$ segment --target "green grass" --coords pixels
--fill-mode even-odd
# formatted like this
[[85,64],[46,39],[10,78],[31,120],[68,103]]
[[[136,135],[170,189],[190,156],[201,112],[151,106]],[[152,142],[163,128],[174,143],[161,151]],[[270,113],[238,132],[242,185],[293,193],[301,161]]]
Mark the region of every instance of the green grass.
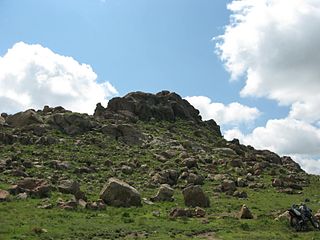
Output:
[[[115,208],[107,206],[106,210],[98,211],[80,209],[73,211],[62,210],[57,207],[50,209],[40,209],[36,207],[42,204],[43,199],[16,200],[13,196],[10,202],[0,202],[0,240],[23,239],[134,239],[146,238],[151,239],[200,239],[201,233],[212,232],[221,239],[271,239],[320,239],[320,232],[312,231],[297,233],[285,222],[279,222],[274,220],[277,214],[282,213],[294,203],[299,203],[306,198],[312,199],[309,205],[314,211],[320,209],[320,184],[319,177],[309,176],[311,184],[303,190],[303,194],[289,195],[277,192],[271,185],[271,177],[267,170],[258,181],[267,185],[266,189],[254,190],[247,188],[243,188],[248,194],[248,199],[238,199],[221,193],[217,195],[214,191],[219,182],[206,179],[203,188],[210,197],[211,207],[206,209],[207,215],[205,219],[190,218],[173,220],[168,217],[170,210],[176,206],[184,207],[181,190],[185,183],[180,180],[175,188],[175,201],[168,203],[145,204],[139,208]],[[57,178],[69,178],[77,180],[81,183],[81,188],[92,202],[97,200],[101,189],[109,177],[117,177],[130,183],[140,191],[143,197],[150,198],[158,190],[149,186],[151,170],[156,168],[167,169],[165,168],[181,169],[179,156],[180,152],[173,158],[164,163],[157,160],[154,154],[158,154],[171,148],[172,141],[188,146],[193,145],[185,150],[191,157],[195,157],[201,160],[207,158],[228,160],[227,156],[222,156],[213,153],[212,149],[226,143],[220,138],[212,134],[203,126],[199,127],[184,121],[177,121],[172,131],[173,123],[163,122],[138,122],[136,126],[147,136],[151,136],[154,141],[148,146],[128,146],[98,132],[90,132],[72,138],[58,131],[52,131],[48,134],[63,140],[56,144],[48,146],[14,144],[15,145],[0,145],[0,160],[12,156],[17,156],[19,165],[24,159],[39,163],[40,168],[34,167],[25,170],[30,176],[44,178],[51,182],[53,175]],[[129,164],[135,161],[148,165],[149,171],[143,171],[135,167],[132,175],[124,175],[119,169],[122,164]],[[6,189],[21,178],[11,176],[10,171],[0,172],[0,189]],[[256,218],[252,220],[239,220],[236,216],[241,207],[245,203],[251,210]],[[67,170],[57,170],[50,168],[49,163],[53,160],[69,161],[71,167]],[[239,175],[227,166],[217,166],[213,174],[228,172],[234,179]],[[68,200],[71,196],[53,191],[51,198],[46,201],[55,205],[57,198]],[[75,169],[83,166],[92,166],[98,170],[96,172],[80,174],[75,173]],[[206,176],[210,172],[205,163],[200,163],[196,173]],[[153,216],[152,211],[160,211],[160,217]],[[204,151],[194,151],[193,147],[201,147]],[[202,131],[203,135],[193,134],[198,130]],[[108,160],[113,162],[112,166],[105,165]],[[48,232],[39,233],[39,229],[44,229]],[[80,144],[75,144],[78,139]]]

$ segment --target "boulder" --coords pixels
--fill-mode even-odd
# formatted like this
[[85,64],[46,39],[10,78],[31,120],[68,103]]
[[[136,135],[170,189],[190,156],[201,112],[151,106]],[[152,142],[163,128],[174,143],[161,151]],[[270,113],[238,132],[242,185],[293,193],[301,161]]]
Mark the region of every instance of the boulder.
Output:
[[134,188],[128,184],[118,179],[114,178],[110,178],[107,183],[103,188],[100,193],[100,198],[108,205],[109,205],[117,207],[122,207],[141,206],[141,197],[139,192]]
[[221,190],[224,192],[231,192],[233,193],[236,189],[236,185],[234,181],[232,180],[223,180],[221,187]]
[[203,207],[205,208],[210,206],[210,203],[209,199],[202,189],[199,185],[192,185],[187,187],[182,191],[184,199],[184,202],[186,206],[195,207]]
[[203,217],[206,215],[206,211],[203,208],[197,207],[195,209],[187,208],[175,208],[170,211],[169,215],[171,218],[186,217]]
[[151,201],[157,202],[166,201],[174,201],[173,195],[174,193],[174,189],[172,188],[167,184],[162,184],[159,189],[157,193],[154,197],[151,197]]
[[6,119],[1,116],[0,117],[0,126],[2,126],[6,124],[5,120]]
[[129,124],[121,124],[119,125],[113,124],[109,125],[106,125],[101,128],[101,132],[105,134],[110,136],[116,140],[119,140],[129,145],[139,145],[143,142],[144,138],[143,134],[137,129],[131,125]]
[[31,109],[24,112],[20,112],[13,115],[9,115],[6,120],[6,124],[7,122],[10,126],[17,127],[24,127],[33,124],[43,124],[43,120],[39,114],[34,111],[34,110]]
[[251,212],[248,207],[244,204],[243,205],[239,213],[239,218],[242,219],[253,219],[253,216]]
[[194,174],[195,173],[190,173],[186,178],[187,183],[190,184],[199,185],[203,185],[204,183],[205,178],[203,176]]
[[285,211],[285,212],[281,214],[277,217],[275,219],[276,221],[280,221],[285,220],[286,221],[290,221],[290,217],[291,219],[289,211]]
[[69,135],[74,135],[81,134],[87,131],[92,130],[95,126],[96,128],[98,124],[94,121],[86,114],[68,112],[66,113],[57,113],[49,116],[46,122],[50,125],[64,132]]
[[155,174],[152,178],[152,181],[157,184],[168,184],[171,186],[176,185],[179,177],[179,173],[175,170],[170,169],[168,170],[164,170],[160,172]]
[[133,171],[132,167],[125,165],[124,164],[121,168],[121,171],[125,174],[129,175],[133,173]]
[[10,193],[7,191],[0,189],[0,202],[4,201],[8,201],[10,196]]
[[70,194],[77,194],[80,190],[80,185],[77,181],[71,180],[62,180],[59,184],[58,189],[61,193]]
[[232,161],[231,159],[230,165],[233,167],[242,167],[242,163],[241,159],[233,159]]
[[272,186],[274,187],[281,188],[279,187],[284,187],[284,183],[281,179],[277,178],[276,178],[272,180]]
[[17,194],[26,192],[29,195],[41,198],[50,197],[51,187],[45,180],[41,179],[29,178],[25,178],[17,183],[17,185],[12,186],[9,191],[13,194]]
[[236,185],[239,187],[244,187],[248,186],[248,184],[246,180],[240,177],[237,179]]
[[192,168],[196,168],[198,167],[197,162],[197,160],[193,158],[188,158],[183,161],[183,166],[184,164],[187,168],[191,169]]

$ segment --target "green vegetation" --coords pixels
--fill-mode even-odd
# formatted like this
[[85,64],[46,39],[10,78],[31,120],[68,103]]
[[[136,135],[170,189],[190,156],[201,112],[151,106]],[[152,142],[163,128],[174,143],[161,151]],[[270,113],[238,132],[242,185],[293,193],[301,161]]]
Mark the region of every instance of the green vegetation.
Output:
[[[23,169],[29,176],[48,180],[55,188],[59,179],[73,179],[79,182],[89,201],[96,201],[99,197],[99,192],[109,177],[116,177],[125,181],[136,188],[147,200],[157,192],[157,185],[151,183],[152,173],[157,169],[168,169],[183,170],[181,153],[198,159],[198,168],[195,172],[206,177],[202,187],[210,198],[211,207],[206,209],[206,218],[185,218],[171,219],[168,214],[173,207],[185,207],[181,191],[186,184],[184,180],[179,180],[175,188],[175,201],[151,204],[143,203],[143,207],[117,208],[107,206],[105,210],[96,211],[87,209],[65,210],[58,208],[56,203],[58,199],[69,200],[73,196],[60,193],[54,188],[49,199],[28,198],[20,201],[13,195],[8,202],[0,202],[0,240],[23,239],[120,239],[139,239],[143,238],[154,239],[260,239],[320,239],[320,233],[313,230],[307,232],[297,233],[290,227],[287,221],[275,221],[274,219],[294,203],[298,203],[307,198],[311,199],[309,206],[315,211],[320,209],[320,182],[318,176],[306,176],[311,183],[303,189],[301,194],[291,194],[279,193],[271,184],[271,170],[276,171],[276,174],[286,176],[290,172],[280,165],[276,169],[266,168],[255,181],[264,184],[265,188],[237,188],[247,192],[249,198],[241,199],[215,191],[221,182],[209,176],[225,174],[234,179],[246,173],[244,169],[236,169],[227,164],[217,164],[212,167],[211,161],[224,160],[228,163],[233,157],[214,150],[218,147],[226,147],[226,141],[213,133],[204,125],[198,125],[182,120],[173,123],[164,121],[137,122],[134,126],[146,137],[145,143],[141,145],[128,145],[98,131],[91,131],[72,137],[56,130],[51,130],[45,134],[59,140],[55,144],[45,145],[33,144],[25,145],[17,142],[11,145],[0,145],[0,160],[13,158],[17,168],[27,160],[33,163],[31,167]],[[0,189],[6,189],[23,177],[12,175],[12,169],[5,169],[0,174]],[[236,216],[244,202],[250,208],[256,219],[242,221]],[[66,161],[70,165],[68,169],[54,169],[49,163],[55,160]],[[121,171],[121,165],[133,165],[133,174],[126,174]],[[174,155],[162,160],[157,156],[169,150],[176,151]],[[53,209],[40,209],[39,206],[52,203]],[[1,129],[1,131],[11,133],[13,129]],[[80,171],[84,167],[95,170],[91,171]],[[104,124],[110,124],[107,120]]]

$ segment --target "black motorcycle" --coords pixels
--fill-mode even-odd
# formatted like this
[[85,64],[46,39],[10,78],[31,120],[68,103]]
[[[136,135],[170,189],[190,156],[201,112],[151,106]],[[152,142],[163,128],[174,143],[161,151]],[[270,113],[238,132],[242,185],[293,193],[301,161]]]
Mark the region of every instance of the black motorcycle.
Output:
[[288,211],[289,211],[290,217],[290,225],[297,231],[306,231],[308,228],[308,222],[311,222],[312,226],[318,230],[320,230],[320,224],[318,220],[313,216],[312,211],[312,210],[305,205],[304,203],[299,206],[294,204]]

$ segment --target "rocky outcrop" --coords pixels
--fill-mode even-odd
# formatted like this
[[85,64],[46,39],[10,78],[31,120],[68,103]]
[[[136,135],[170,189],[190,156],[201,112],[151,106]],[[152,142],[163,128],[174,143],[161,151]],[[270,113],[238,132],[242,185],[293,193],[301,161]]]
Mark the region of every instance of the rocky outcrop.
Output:
[[124,182],[118,179],[114,178],[110,178],[107,183],[103,188],[100,193],[100,198],[108,205],[118,207],[122,207],[141,206],[141,198],[140,194],[135,188]]
[[69,135],[75,135],[83,133],[86,131],[92,130],[93,128],[97,126],[97,122],[92,120],[91,120],[89,116],[85,114],[75,113],[55,113],[57,114],[50,115],[47,120],[47,123],[64,132]]
[[119,140],[129,145],[134,145],[141,144],[144,138],[143,134],[138,130],[131,125],[127,124],[115,125],[117,124],[114,124],[110,125],[106,125],[101,128],[101,132],[105,134],[110,136],[116,140]]
[[108,104],[107,108],[103,108],[101,104],[97,104],[94,116],[99,118],[104,117],[112,117],[113,113],[129,118],[136,118],[140,120],[147,121],[154,119],[159,120],[174,121],[177,119],[191,120],[191,121],[199,123],[201,120],[198,110],[193,107],[189,102],[183,99],[177,94],[172,92],[167,91],[163,91],[156,94],[137,92],[130,93],[123,97],[119,97],[111,99]]
[[33,110],[31,109],[24,112],[20,112],[13,115],[9,115],[6,120],[6,123],[13,127],[24,127],[33,124],[43,124],[43,120],[41,116]]
[[195,207],[203,207],[205,208],[210,206],[210,202],[208,197],[206,195],[202,189],[199,185],[192,185],[187,187],[182,191],[184,199],[184,202],[186,206]]

